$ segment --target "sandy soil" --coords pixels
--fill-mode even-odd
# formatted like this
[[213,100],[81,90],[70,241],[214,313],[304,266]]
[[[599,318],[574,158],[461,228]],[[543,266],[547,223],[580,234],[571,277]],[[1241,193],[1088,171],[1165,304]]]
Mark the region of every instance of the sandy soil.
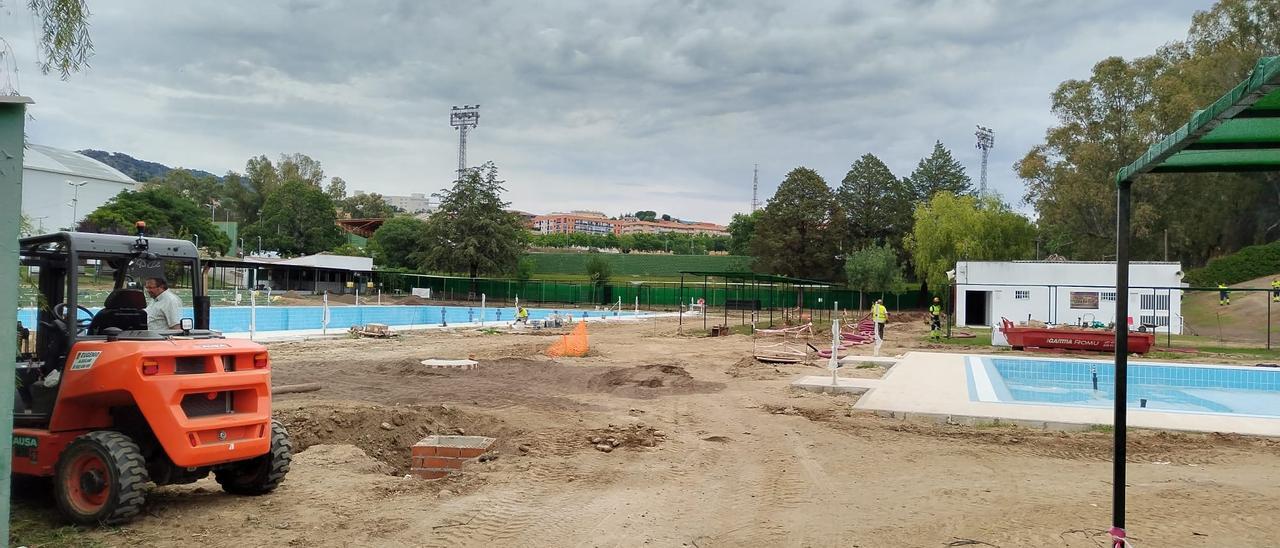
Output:
[[[476,331],[409,334],[394,340],[340,339],[271,345],[276,383],[321,382],[321,392],[280,396],[275,406],[300,448],[288,478],[276,493],[254,499],[224,495],[212,480],[155,489],[143,518],[123,528],[92,531],[91,536],[116,546],[931,546],[1103,546],[1110,515],[1110,434],[1103,432],[1066,433],[905,422],[850,410],[853,397],[819,395],[789,389],[792,378],[822,371],[810,365],[765,365],[750,359],[751,338],[739,335],[713,339],[676,336],[674,321],[591,326],[591,356],[552,360],[539,354],[553,339],[534,334],[486,334]],[[1131,435],[1128,527],[1137,546],[1269,546],[1280,542],[1280,440],[1205,434],[1138,432]],[[405,477],[409,445],[429,433],[460,433],[498,437],[499,459],[470,465],[462,475],[434,482]],[[890,324],[888,354],[913,346],[924,325]],[[473,356],[482,364],[470,371],[426,370],[417,360]],[[624,445],[608,454],[595,450],[589,439],[598,436],[619,437]],[[52,508],[46,498],[33,495],[18,504]],[[854,369],[846,374],[876,376],[879,369]]]

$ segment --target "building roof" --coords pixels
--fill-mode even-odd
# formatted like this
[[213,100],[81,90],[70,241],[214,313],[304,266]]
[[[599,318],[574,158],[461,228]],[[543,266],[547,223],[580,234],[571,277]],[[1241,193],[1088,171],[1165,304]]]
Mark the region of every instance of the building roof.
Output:
[[97,160],[75,152],[42,145],[30,144],[24,153],[23,162],[25,169],[35,170],[61,174],[79,178],[88,178],[126,184],[136,184],[136,182],[121,172]]

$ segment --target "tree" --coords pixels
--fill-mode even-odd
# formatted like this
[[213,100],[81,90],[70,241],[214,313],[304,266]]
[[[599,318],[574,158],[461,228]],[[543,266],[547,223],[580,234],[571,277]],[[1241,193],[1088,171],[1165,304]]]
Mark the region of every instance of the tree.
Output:
[[388,218],[392,217],[401,210],[388,204],[382,195],[377,193],[354,194],[339,203],[340,207],[349,218],[358,219],[365,219]]
[[953,269],[958,260],[988,260],[995,261],[1028,259],[1033,255],[1036,230],[1029,220],[1013,211],[996,197],[956,196],[946,192],[938,192],[928,203],[917,206],[914,213],[914,225],[911,233],[904,242],[911,255],[916,273],[933,288],[942,287],[948,283],[946,272]]
[[349,242],[344,242],[328,252],[333,255],[367,257],[371,256],[369,251],[366,249],[358,246]]
[[473,281],[471,290],[475,291],[475,278],[482,274],[505,274],[513,271],[528,246],[528,233],[519,217],[504,210],[509,204],[501,199],[504,182],[497,178],[497,168],[490,162],[478,168],[469,169],[452,187],[435,194],[439,201],[439,209],[427,220],[421,263],[424,269],[467,273]]
[[246,240],[261,237],[264,248],[274,250],[286,255],[312,254],[331,249],[341,244],[343,240],[342,232],[336,225],[336,214],[334,206],[325,193],[318,188],[300,180],[291,180],[282,184],[265,199],[258,221],[246,228],[244,235]]
[[226,190],[221,182],[215,177],[210,176],[200,177],[183,168],[174,168],[160,177],[146,183],[147,186],[159,186],[168,188],[185,198],[202,207],[207,207],[211,203],[220,204],[224,201],[228,201]]
[[587,262],[585,266],[586,273],[592,284],[593,302],[597,301],[597,291],[602,289],[604,285],[608,283],[612,276],[612,272],[611,263],[598,254],[594,254]]
[[956,195],[962,195],[972,192],[971,181],[962,164],[955,160],[948,149],[944,147],[940,141],[936,141],[932,153],[918,163],[917,167],[907,179],[906,183],[911,192],[914,204],[926,202],[937,192],[944,191]]
[[896,177],[882,161],[872,154],[866,154],[852,164],[835,195],[837,204],[843,213],[842,247],[848,250],[861,248],[880,242],[888,242],[895,247],[899,247],[902,237],[910,227],[910,192],[905,183]]
[[347,198],[346,183],[341,177],[332,177],[325,189],[326,193],[335,204],[339,204]]
[[840,261],[836,258],[839,236],[835,226],[840,220],[831,189],[815,171],[799,166],[790,172],[769,201],[756,224],[756,230],[750,244],[751,254],[755,259],[753,267],[759,271],[796,277],[824,279],[836,279]]
[[44,60],[40,68],[45,75],[53,71],[59,72],[63,80],[67,80],[72,72],[77,72],[88,66],[88,61],[93,53],[93,46],[88,30],[89,10],[84,0],[28,0],[28,4],[34,16],[42,22],[40,45]]
[[282,154],[277,165],[278,173],[280,181],[298,180],[306,183],[318,189],[322,187],[325,177],[324,172],[319,161],[315,160],[304,154],[297,153],[291,154]]
[[[1028,186],[1023,201],[1034,206],[1043,232],[1052,235],[1047,251],[1081,259],[1103,259],[1114,253],[1115,205],[1114,173],[1133,160],[1157,139],[1183,125],[1191,115],[1247,76],[1260,55],[1273,55],[1280,47],[1280,5],[1274,0],[1222,0],[1193,16],[1186,40],[1167,43],[1151,55],[1129,61],[1111,57],[1098,62],[1087,80],[1064,81],[1052,95],[1052,111],[1059,123],[1047,131],[1044,142],[1031,149],[1015,167]],[[1166,236],[1171,258],[1192,266],[1246,246],[1280,239],[1280,175],[1273,173],[1248,174],[1168,174],[1147,178],[1134,187],[1133,238],[1130,249],[1135,258],[1163,258]]]
[[215,226],[204,209],[169,188],[153,186],[137,191],[123,191],[85,217],[77,227],[77,231],[116,234],[134,234],[136,221],[145,221],[148,234],[159,237],[187,239],[198,237],[200,246],[220,255],[225,254],[230,246],[230,238],[220,229]]
[[728,250],[731,255],[750,255],[751,243],[757,222],[763,214],[763,210],[757,210],[749,214],[738,213],[734,215],[728,227],[731,239]]
[[672,221],[672,217],[668,214],[662,214],[661,217],[662,221]]
[[634,217],[639,220],[646,221],[655,221],[657,217],[657,213],[655,211],[647,210],[643,210],[635,212]]
[[518,263],[515,277],[522,285],[530,280],[531,280],[535,272],[536,266],[533,260],[528,257],[523,257]]
[[417,256],[422,250],[422,244],[426,228],[426,222],[411,216],[398,216],[385,220],[370,238],[369,246],[374,260],[383,268],[415,270],[419,267],[419,260]]
[[902,268],[899,264],[897,254],[887,243],[863,248],[850,254],[845,263],[845,273],[848,286],[859,291],[859,310],[863,308],[862,293],[877,293],[894,292],[904,284]]

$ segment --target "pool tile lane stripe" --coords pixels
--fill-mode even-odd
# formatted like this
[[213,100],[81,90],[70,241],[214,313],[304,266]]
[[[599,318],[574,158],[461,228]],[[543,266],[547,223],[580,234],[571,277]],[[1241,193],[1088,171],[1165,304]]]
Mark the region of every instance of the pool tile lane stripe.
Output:
[[975,356],[968,356],[967,360],[970,374],[974,380],[974,386],[977,398],[977,401],[990,402],[998,402],[1000,401],[992,384],[992,380],[984,364],[981,359]]

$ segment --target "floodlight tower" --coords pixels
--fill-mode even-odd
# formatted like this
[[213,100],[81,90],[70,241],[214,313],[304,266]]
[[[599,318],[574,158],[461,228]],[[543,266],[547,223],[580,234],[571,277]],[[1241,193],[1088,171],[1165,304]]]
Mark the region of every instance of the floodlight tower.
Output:
[[468,131],[477,127],[479,118],[479,112],[480,104],[475,105],[465,105],[461,107],[453,106],[450,116],[450,124],[459,131],[458,171],[458,178],[461,179],[466,169],[466,141]]
[[979,196],[985,196],[987,183],[987,171],[989,151],[994,147],[994,133],[992,129],[978,125],[975,134],[977,141],[976,148],[980,149],[982,159],[980,177]]
[[759,209],[758,192],[758,164],[755,163],[753,173],[753,185],[752,196],[751,211],[753,213]]

